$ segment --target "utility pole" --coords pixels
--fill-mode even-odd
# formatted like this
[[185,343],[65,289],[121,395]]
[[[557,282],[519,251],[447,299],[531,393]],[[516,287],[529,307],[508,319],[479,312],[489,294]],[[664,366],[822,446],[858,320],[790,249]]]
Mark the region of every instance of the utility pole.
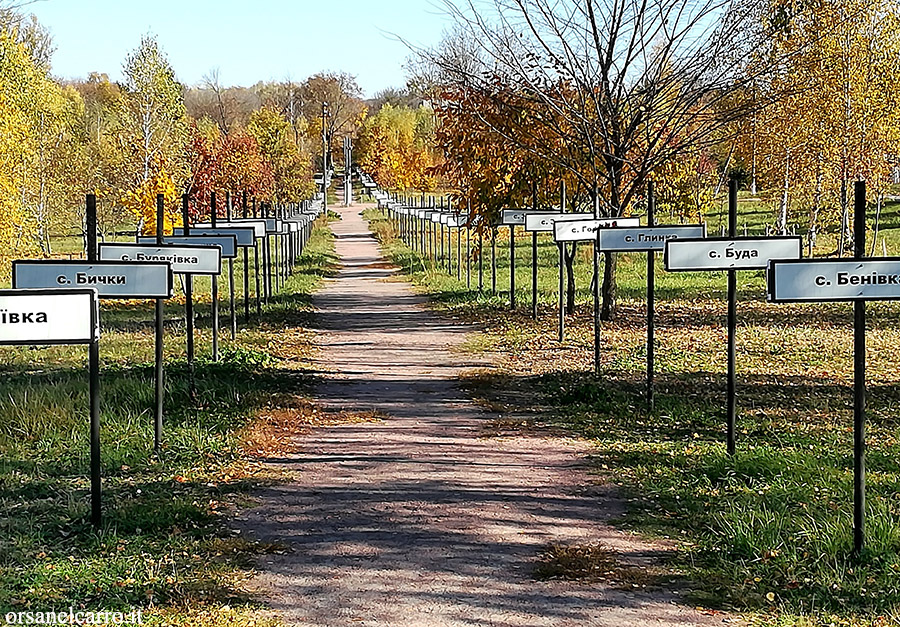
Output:
[[328,113],[328,106],[327,102],[322,102],[322,128],[323,150],[323,170],[322,175],[323,213],[327,213],[327,207],[328,153],[327,119]]
[[345,167],[344,188],[344,204],[347,208],[351,205],[352,197],[352,176],[351,172],[352,158],[352,139],[349,137],[345,137],[343,142]]

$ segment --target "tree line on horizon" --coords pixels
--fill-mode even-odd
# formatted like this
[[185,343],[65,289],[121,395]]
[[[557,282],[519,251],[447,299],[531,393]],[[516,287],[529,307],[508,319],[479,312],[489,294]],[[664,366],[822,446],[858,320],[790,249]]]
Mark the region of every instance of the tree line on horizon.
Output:
[[231,192],[237,206],[245,193],[258,203],[302,202],[314,193],[313,171],[321,168],[322,138],[321,103],[330,104],[326,131],[331,145],[339,145],[342,136],[350,135],[367,110],[355,78],[343,73],[318,73],[301,82],[264,80],[250,87],[224,87],[214,70],[197,86],[181,84],[161,45],[153,36],[144,36],[122,62],[123,81],[112,82],[106,73],[94,72],[80,80],[63,80],[53,77],[51,63],[53,48],[51,35],[35,18],[9,6],[0,7],[0,252],[0,267],[7,268],[9,259],[53,255],[54,236],[84,234],[84,194],[96,193],[101,232],[108,233],[122,229],[155,232],[157,193],[166,197],[165,229],[181,222],[181,195],[190,194],[193,218],[209,215],[210,193],[217,190],[218,212],[224,213],[225,192]]

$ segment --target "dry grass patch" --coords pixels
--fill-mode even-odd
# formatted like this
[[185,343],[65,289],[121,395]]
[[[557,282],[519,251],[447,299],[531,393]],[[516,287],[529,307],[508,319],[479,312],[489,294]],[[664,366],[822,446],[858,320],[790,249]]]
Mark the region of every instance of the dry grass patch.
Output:
[[538,581],[552,581],[556,580],[590,582],[601,582],[615,588],[626,589],[642,589],[670,583],[675,577],[673,573],[658,565],[638,565],[623,563],[621,557],[616,551],[598,544],[569,546],[559,545],[550,545],[541,553],[532,575]]

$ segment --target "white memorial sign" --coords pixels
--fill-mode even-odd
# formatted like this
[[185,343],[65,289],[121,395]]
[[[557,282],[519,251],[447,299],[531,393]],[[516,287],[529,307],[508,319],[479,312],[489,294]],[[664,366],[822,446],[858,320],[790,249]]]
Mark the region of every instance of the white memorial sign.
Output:
[[17,289],[50,288],[70,289],[75,288],[94,288],[101,298],[118,299],[171,299],[173,287],[172,273],[168,263],[135,263],[52,260],[17,260],[12,263],[12,286]]
[[0,345],[11,345],[88,344],[99,338],[99,320],[97,291],[90,289],[66,290],[17,290],[0,290]]
[[631,252],[662,251],[667,241],[682,238],[701,238],[705,236],[705,225],[668,225],[664,226],[650,226],[631,228],[597,229],[597,245],[599,250],[608,251]]
[[101,260],[109,261],[138,262],[158,261],[171,263],[173,273],[182,274],[217,275],[221,273],[221,249],[217,246],[179,246],[106,243],[99,245],[99,256]]
[[538,213],[526,215],[524,224],[526,232],[552,232],[554,228],[554,223],[565,220],[586,220],[594,218],[592,213],[575,213],[565,214],[561,213],[543,214]]
[[737,238],[680,239],[668,241],[665,248],[665,270],[671,271],[757,270],[766,268],[769,260],[790,259],[799,259],[801,255],[801,237],[747,237]]
[[[162,242],[166,245],[179,245],[194,246],[214,245],[221,247],[221,254],[223,259],[234,259],[237,255],[237,246],[235,236],[197,235],[192,235],[188,236],[165,236]],[[155,244],[157,240],[155,236],[140,236],[136,239],[138,244],[147,245],[151,245]]]
[[900,258],[871,258],[864,260],[774,260],[769,263],[767,274],[767,297],[770,302],[822,302],[860,300],[900,300]]
[[562,214],[559,212],[539,211],[533,210],[513,209],[515,210],[503,210],[501,214],[501,224],[509,226],[525,225],[527,216],[531,215],[552,216],[558,216]]
[[607,218],[603,219],[596,219],[565,221],[555,221],[553,226],[554,238],[557,242],[570,241],[586,241],[595,240],[598,229],[626,228],[639,226],[639,218]]
[[255,237],[263,239],[266,235],[266,222],[263,220],[240,219],[240,221],[217,221],[216,227],[212,227],[211,223],[203,223],[192,225],[190,229],[202,229],[243,228],[253,228],[255,233]]
[[[255,244],[255,238],[256,230],[251,227],[245,227],[241,228],[235,227],[217,228],[210,228],[208,224],[203,227],[197,227],[203,230],[199,233],[191,226],[191,237],[196,235],[203,236],[234,236],[237,240],[237,247],[253,247]],[[184,228],[175,228],[172,233],[176,236],[184,236]]]

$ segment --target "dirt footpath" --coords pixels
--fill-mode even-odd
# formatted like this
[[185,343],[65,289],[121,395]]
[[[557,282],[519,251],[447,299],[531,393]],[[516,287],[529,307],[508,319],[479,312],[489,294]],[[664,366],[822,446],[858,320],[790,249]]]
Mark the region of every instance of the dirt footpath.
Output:
[[546,545],[603,543],[628,563],[639,564],[660,549],[604,525],[614,504],[583,470],[579,458],[584,448],[563,440],[533,437],[488,438],[484,428],[492,417],[467,400],[457,385],[458,374],[474,365],[471,358],[453,350],[472,329],[438,318],[404,282],[384,280],[392,276],[356,207],[341,210],[343,220],[333,224],[344,269],[315,297],[321,338],[320,369],[329,374],[318,392],[319,402],[333,409],[379,412],[381,421],[322,428],[298,438],[300,453],[272,462],[291,469],[296,480],[261,491],[259,507],[243,514],[239,525],[251,535],[290,547],[284,555],[265,556],[253,585],[259,595],[291,625],[350,626],[565,626],[722,625],[723,615],[710,616],[680,604],[674,592],[621,590],[601,583],[539,582],[531,577],[537,557]]

